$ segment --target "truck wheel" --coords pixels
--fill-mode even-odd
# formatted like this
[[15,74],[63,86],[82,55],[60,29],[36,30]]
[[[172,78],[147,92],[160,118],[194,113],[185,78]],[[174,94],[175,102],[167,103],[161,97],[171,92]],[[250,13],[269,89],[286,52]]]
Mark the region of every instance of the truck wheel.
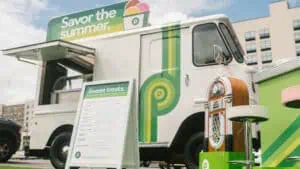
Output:
[[202,132],[192,135],[188,141],[185,146],[184,153],[184,158],[186,166],[189,169],[198,169],[199,163],[199,152],[201,152],[203,148],[204,134]]
[[64,169],[68,154],[70,141],[71,139],[71,133],[69,132],[64,132],[55,137],[55,138],[50,148],[50,160],[53,166],[57,169]]
[[5,139],[0,139],[0,163],[4,163],[8,161],[10,159],[14,152],[13,151],[14,148],[11,140]]
[[140,163],[140,167],[147,167],[148,169],[149,165],[150,167],[151,161],[141,161]]

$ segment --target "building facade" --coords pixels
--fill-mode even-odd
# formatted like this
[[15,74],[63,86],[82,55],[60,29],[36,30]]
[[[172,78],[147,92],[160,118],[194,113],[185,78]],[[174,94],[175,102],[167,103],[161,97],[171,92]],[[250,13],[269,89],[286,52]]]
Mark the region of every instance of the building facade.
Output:
[[2,117],[3,110],[3,106],[5,105],[1,104],[0,105],[0,117]]
[[2,117],[15,121],[17,123],[22,126],[23,130],[24,130],[23,126],[24,122],[24,109],[25,105],[23,104],[16,104],[12,105],[3,105],[2,108]]
[[35,102],[30,100],[29,101],[25,101],[25,102],[21,104],[5,105],[0,105],[0,117],[1,117],[15,121],[17,123],[22,126],[22,129],[23,133],[29,134],[32,126],[32,122],[34,115],[33,111],[34,109]]
[[35,106],[35,102],[32,100],[28,101],[26,101],[24,107],[24,129],[23,131],[28,134],[30,134],[33,123],[34,111]]
[[262,68],[270,66],[283,60],[300,57],[300,8],[295,7],[291,8],[286,0],[282,0],[280,1],[271,3],[269,6],[269,16],[265,17],[237,22],[233,24],[238,37],[244,49],[246,58],[246,63],[250,66]]

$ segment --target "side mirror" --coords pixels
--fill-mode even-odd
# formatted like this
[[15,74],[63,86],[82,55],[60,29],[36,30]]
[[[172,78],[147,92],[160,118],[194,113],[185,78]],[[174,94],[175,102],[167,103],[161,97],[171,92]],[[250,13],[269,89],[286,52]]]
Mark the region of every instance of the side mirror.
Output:
[[220,46],[216,44],[214,44],[213,47],[213,53],[214,59],[217,64],[226,64],[226,59],[224,55],[223,54],[223,48]]

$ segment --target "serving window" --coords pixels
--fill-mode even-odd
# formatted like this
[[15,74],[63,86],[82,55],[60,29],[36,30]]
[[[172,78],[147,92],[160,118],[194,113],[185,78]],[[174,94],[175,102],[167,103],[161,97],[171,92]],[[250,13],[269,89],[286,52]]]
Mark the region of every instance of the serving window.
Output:
[[[79,99],[77,96],[81,88],[82,83],[86,81],[90,81],[92,77],[95,59],[95,49],[80,45],[64,41],[59,40],[57,41],[53,41],[25,46],[21,47],[3,50],[3,54],[16,57],[20,61],[26,62],[40,66],[40,72],[38,91],[37,90],[38,95],[39,105],[55,104],[59,104],[60,101],[65,102],[66,100]],[[59,95],[62,93],[69,95],[64,95],[65,99],[61,100],[63,95]],[[76,96],[71,96],[73,95],[69,93],[75,93]]]

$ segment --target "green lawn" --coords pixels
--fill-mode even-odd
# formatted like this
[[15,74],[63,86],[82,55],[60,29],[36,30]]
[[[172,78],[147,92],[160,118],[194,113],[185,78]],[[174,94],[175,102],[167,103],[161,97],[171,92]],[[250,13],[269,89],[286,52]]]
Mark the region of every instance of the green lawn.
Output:
[[17,167],[12,167],[0,166],[0,169],[33,169],[35,168],[31,168]]

